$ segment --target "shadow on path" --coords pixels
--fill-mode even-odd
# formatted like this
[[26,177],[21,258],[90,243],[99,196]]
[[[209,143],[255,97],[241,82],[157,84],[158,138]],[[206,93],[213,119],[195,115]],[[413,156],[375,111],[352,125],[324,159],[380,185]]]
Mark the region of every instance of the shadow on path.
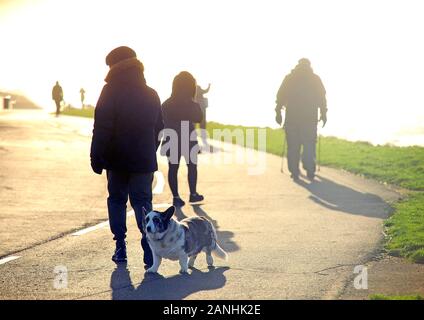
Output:
[[226,283],[226,278],[224,274],[229,268],[225,267],[211,268],[207,271],[203,271],[193,268],[190,275],[176,275],[166,278],[158,274],[145,274],[145,277],[141,283],[135,286],[132,283],[129,271],[126,264],[121,264],[116,267],[111,276],[110,286],[112,290],[112,300],[181,300],[196,292],[211,290],[215,290],[223,287]]
[[187,218],[187,216],[182,210],[180,207],[175,207],[175,211],[174,216],[178,221],[180,221],[186,218]]
[[[328,209],[342,212],[350,214],[361,215],[369,217],[382,218],[386,218],[390,211],[390,206],[379,196],[369,193],[363,193],[320,176],[316,176],[316,179],[312,182],[307,182],[303,180],[300,180],[296,183],[308,190],[311,194],[309,198],[318,204]],[[387,208],[387,210],[381,210],[382,206]]]

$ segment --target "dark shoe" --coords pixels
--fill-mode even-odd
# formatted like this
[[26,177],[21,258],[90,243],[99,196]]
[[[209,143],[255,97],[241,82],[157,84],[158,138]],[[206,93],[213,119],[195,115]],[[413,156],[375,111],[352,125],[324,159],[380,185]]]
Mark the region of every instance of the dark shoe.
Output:
[[189,200],[189,202],[195,203],[193,202],[199,202],[204,200],[204,197],[201,195],[197,193],[193,194],[191,194]]
[[313,181],[315,177],[315,173],[308,172],[307,174],[307,178],[311,181]]
[[181,207],[185,205],[185,202],[179,197],[174,197],[173,200],[173,205],[176,207]]
[[292,177],[293,181],[298,182],[299,180],[299,174],[291,174],[291,179]]
[[127,261],[126,245],[125,241],[117,241],[116,243],[116,247],[114,255],[112,257],[112,261],[114,261],[116,263],[128,262]]

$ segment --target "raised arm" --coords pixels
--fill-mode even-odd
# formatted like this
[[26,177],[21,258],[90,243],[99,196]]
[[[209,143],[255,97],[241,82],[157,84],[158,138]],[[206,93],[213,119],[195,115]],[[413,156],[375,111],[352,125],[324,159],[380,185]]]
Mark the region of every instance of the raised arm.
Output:
[[197,90],[199,90],[199,93],[202,95],[208,93],[210,89],[211,85],[210,82],[208,86],[206,89],[203,89],[199,86],[197,86]]

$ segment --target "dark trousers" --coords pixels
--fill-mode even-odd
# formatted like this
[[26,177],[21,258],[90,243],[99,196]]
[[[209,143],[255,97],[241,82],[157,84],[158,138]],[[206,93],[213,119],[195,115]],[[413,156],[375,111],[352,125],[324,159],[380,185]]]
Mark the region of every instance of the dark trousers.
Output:
[[188,155],[183,155],[179,154],[177,163],[171,163],[170,159],[168,159],[168,182],[172,193],[174,197],[179,197],[178,184],[178,173],[181,157],[184,157],[187,165],[188,171],[188,181],[190,193],[193,194],[197,193],[197,175],[198,177],[197,169],[197,165],[198,145],[193,143],[190,148],[191,151],[195,148],[194,152],[191,152],[191,157]]
[[152,191],[153,173],[134,173],[120,172],[108,170],[107,173],[109,198],[107,199],[110,228],[116,241],[124,241],[127,232],[126,221],[126,212],[128,197],[134,211],[138,227],[142,235],[141,245],[144,252],[144,263],[147,265],[152,265],[153,261],[150,247],[143,229],[142,208],[144,207],[148,212],[152,210]]
[[206,129],[206,123],[207,125],[206,116],[206,108],[202,108],[202,111],[203,115],[202,119],[200,123],[200,128],[202,129]]
[[[174,197],[179,197],[178,184],[178,176],[179,164],[173,164],[169,163],[168,176],[168,182],[170,186],[171,191]],[[188,179],[190,194],[194,194],[198,191],[196,191],[197,181],[197,165],[192,163],[191,164],[187,164],[188,170]]]
[[295,175],[299,175],[300,171],[299,168],[299,164],[301,156],[301,150],[303,146],[302,159],[303,168],[307,171],[308,174],[314,174],[316,170],[316,137],[317,139],[316,127],[307,127],[300,125],[286,125],[285,128],[287,143],[287,153],[288,167],[291,174]]
[[61,101],[59,100],[55,100],[56,108],[56,116],[59,116],[61,107]]

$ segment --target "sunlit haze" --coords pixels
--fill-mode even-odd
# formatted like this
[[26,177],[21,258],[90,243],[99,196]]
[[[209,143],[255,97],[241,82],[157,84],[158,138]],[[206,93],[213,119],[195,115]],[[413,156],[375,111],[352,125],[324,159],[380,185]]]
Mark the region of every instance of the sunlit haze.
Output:
[[275,96],[283,78],[296,64],[299,58],[306,57],[311,60],[313,69],[322,79],[327,91],[329,121],[322,134],[333,135],[354,140],[367,140],[375,143],[424,144],[424,47],[422,38],[424,7],[421,0],[325,1],[201,1],[132,1],[128,0],[114,1],[51,0],[19,1],[0,1],[0,27],[2,46],[0,57],[0,89],[19,90],[45,108],[52,109],[51,89],[57,79],[63,85],[65,102],[79,107],[79,90],[82,86],[86,91],[86,102],[94,105],[102,88],[107,70],[105,55],[115,47],[123,44],[134,48],[145,67],[145,73],[148,84],[157,90],[162,100],[169,96],[173,77],[181,70],[189,70],[203,87],[212,84],[209,95],[209,120],[226,123],[277,127],[274,121]]

